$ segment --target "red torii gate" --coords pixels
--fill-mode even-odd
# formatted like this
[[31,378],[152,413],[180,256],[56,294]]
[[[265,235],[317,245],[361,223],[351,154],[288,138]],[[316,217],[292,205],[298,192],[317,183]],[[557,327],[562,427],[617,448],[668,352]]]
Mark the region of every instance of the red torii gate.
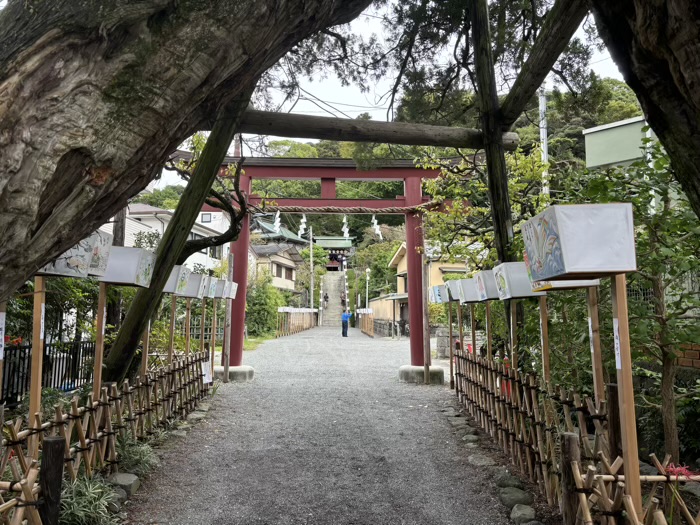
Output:
[[[374,169],[359,172],[355,161],[348,159],[250,158],[246,158],[240,181],[240,190],[249,196],[250,204],[260,205],[263,199],[251,194],[252,179],[291,180],[321,180],[321,197],[299,199],[273,198],[277,208],[302,208],[309,213],[371,213],[374,209],[383,214],[394,213],[404,213],[406,220],[407,270],[411,366],[424,366],[423,287],[421,252],[423,237],[420,215],[414,211],[415,207],[428,202],[422,193],[422,179],[439,177],[439,170],[416,168],[412,161],[386,161]],[[238,239],[231,243],[231,252],[234,256],[233,280],[238,283],[238,293],[233,301],[230,338],[231,343],[230,366],[242,365],[244,334],[246,293],[248,272],[248,249],[250,241],[250,217],[246,216]],[[404,181],[404,195],[391,199],[338,199],[336,195],[336,180],[351,181]],[[225,164],[231,164],[239,159],[231,157],[225,160]],[[343,211],[330,211],[323,208],[343,208]],[[387,207],[395,210],[386,211]]]

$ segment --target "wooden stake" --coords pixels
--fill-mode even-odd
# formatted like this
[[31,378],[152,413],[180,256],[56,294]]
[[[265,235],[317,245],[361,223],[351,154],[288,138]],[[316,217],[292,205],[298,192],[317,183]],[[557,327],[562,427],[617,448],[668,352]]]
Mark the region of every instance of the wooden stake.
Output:
[[477,356],[480,354],[477,351],[476,328],[475,306],[472,302],[469,306],[470,312],[471,333],[472,347],[472,351],[475,356]]
[[142,352],[141,373],[141,377],[145,378],[148,373],[149,342],[150,340],[150,320],[142,336]]
[[64,462],[64,454],[66,445],[64,437],[56,437],[48,436],[43,438],[41,466],[41,476],[39,482],[41,489],[41,497],[38,511],[43,525],[58,525],[59,521],[60,501]]
[[587,290],[587,301],[589,328],[589,332],[594,388],[594,394],[596,406],[600,407],[605,398],[605,388],[603,374],[603,368],[598,309],[598,287],[589,287]]
[[572,463],[578,464],[580,461],[579,437],[575,433],[565,432],[562,436],[562,440],[561,444],[562,448],[561,459],[562,495],[561,503],[562,511],[562,521],[563,525],[576,525],[576,521],[578,508],[578,498],[573,470]]
[[186,307],[185,330],[185,353],[188,354],[190,353],[191,337],[191,298],[186,298]]
[[168,358],[167,363],[170,364],[173,362],[174,350],[175,333],[176,321],[176,316],[177,298],[175,294],[172,294],[171,299],[170,326],[170,335],[168,351]]
[[200,339],[200,353],[203,353],[205,350],[205,333],[206,311],[206,297],[203,297],[201,306],[202,310],[201,316]]
[[514,371],[517,371],[518,365],[518,353],[517,346],[518,342],[517,327],[517,301],[514,299],[510,299],[510,314],[511,358],[511,366]]
[[96,332],[96,340],[94,364],[93,375],[93,395],[95,399],[99,399],[102,382],[102,373],[104,354],[104,341],[106,313],[107,284],[100,281],[99,287],[97,313]]
[[629,333],[626,278],[626,274],[619,274],[611,277],[612,289],[613,323],[614,333],[617,376],[619,391],[619,408],[623,456],[626,476],[625,491],[631,498],[638,516],[642,514],[642,505],[636,424],[636,420]]
[[33,331],[31,361],[30,396],[29,413],[29,421],[33,421],[33,415],[39,411],[41,404],[42,374],[44,343],[45,300],[45,278],[41,276],[36,276],[34,280],[33,319]]
[[212,379],[214,376],[214,363],[216,344],[217,317],[217,299],[213,297],[212,303],[213,312],[211,324],[211,373]]
[[487,358],[489,361],[493,361],[492,342],[492,336],[491,332],[492,328],[491,321],[491,317],[490,302],[486,300],[485,305],[486,328],[487,346]]
[[550,355],[548,329],[548,319],[547,296],[543,295],[538,298],[539,302],[540,327],[542,354],[542,362],[543,378],[547,384],[551,381],[550,360]]
[[463,327],[463,323],[461,306],[458,302],[457,313],[458,311],[458,327],[459,333],[460,353],[464,354],[464,346]]
[[[454,378],[454,367],[453,363],[454,359],[453,342],[452,310],[452,302],[448,301],[447,305],[448,311],[449,343],[450,374],[450,389],[454,389],[455,385]],[[459,309],[459,302],[458,307]]]
[[[6,327],[6,319],[7,303],[4,301],[0,301],[0,399],[4,398],[2,386],[3,384],[4,362],[5,343]],[[2,406],[0,406],[0,412],[2,412]]]

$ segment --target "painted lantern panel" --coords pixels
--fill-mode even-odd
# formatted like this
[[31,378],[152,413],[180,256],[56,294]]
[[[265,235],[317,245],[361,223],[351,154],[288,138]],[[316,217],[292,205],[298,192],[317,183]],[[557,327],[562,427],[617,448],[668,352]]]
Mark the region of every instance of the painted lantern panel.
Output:
[[92,236],[84,239],[67,251],[62,254],[53,261],[42,268],[37,274],[79,278],[86,278],[90,269],[96,237]]
[[480,271],[474,277],[478,299],[480,301],[484,301],[494,299],[499,299],[498,291],[493,273],[492,270]]
[[532,292],[531,284],[526,266],[524,262],[512,262],[510,263],[504,263],[497,266],[493,270],[494,276],[498,291],[499,297],[502,300],[514,298],[522,298],[545,295],[543,292]]
[[634,228],[631,203],[614,203],[612,204],[558,205],[551,207],[524,223],[522,230],[528,261],[530,265],[532,280],[539,281],[571,279],[589,279],[637,270],[634,240]]
[[109,233],[98,230],[92,235],[95,242],[93,248],[93,252],[88,273],[92,276],[100,276],[104,275],[107,269],[108,261],[112,246],[113,239],[113,235]]
[[115,284],[131,286],[149,287],[155,261],[155,254],[146,250],[140,248],[122,247],[113,247],[111,249],[105,274],[99,277],[99,281]]
[[463,303],[470,303],[479,302],[480,298],[477,292],[476,283],[475,279],[462,279],[458,281],[460,287],[462,299],[459,300]]

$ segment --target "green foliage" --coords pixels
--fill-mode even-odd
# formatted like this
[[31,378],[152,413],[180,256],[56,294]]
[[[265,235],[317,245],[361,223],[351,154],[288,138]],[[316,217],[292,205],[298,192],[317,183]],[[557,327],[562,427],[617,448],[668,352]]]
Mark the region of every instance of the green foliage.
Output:
[[389,262],[398,249],[401,243],[400,241],[390,241],[388,242],[378,242],[356,251],[353,263],[353,265],[357,273],[358,279],[357,287],[361,292],[364,298],[366,286],[366,269],[370,268],[369,294],[370,298],[377,297],[382,294],[391,293],[396,291],[396,269],[388,267]]
[[116,447],[120,469],[126,472],[134,474],[141,478],[147,475],[156,467],[160,464],[159,458],[149,444],[137,441],[130,438],[126,438],[118,437]]
[[117,525],[121,521],[109,512],[109,503],[116,500],[116,495],[112,487],[99,477],[89,478],[81,476],[74,481],[64,482],[61,495],[61,510],[59,522],[62,525]]
[[185,187],[181,185],[169,185],[161,189],[157,189],[150,193],[143,193],[138,195],[132,202],[146,204],[156,207],[169,210],[176,208],[184,191]]
[[284,140],[269,141],[268,146],[268,152],[270,156],[275,157],[311,158],[318,158],[319,156],[316,146],[312,143],[303,143],[292,140],[286,139]]
[[[52,388],[43,388],[41,394],[41,404],[40,408],[42,416],[42,421],[51,420],[55,415],[54,405],[58,405],[62,407],[69,403],[68,397],[60,390]],[[26,418],[29,413],[29,396],[26,395],[20,404],[15,410],[15,416],[22,416]]]
[[272,277],[268,274],[262,273],[258,277],[249,284],[247,293],[246,316],[246,323],[249,335],[254,336],[266,335],[276,330],[277,322],[277,308],[284,305],[283,297],[279,290],[272,286]]
[[[307,300],[303,306],[308,306],[308,292],[310,287],[311,275],[311,248],[305,248],[300,251],[303,262],[298,265],[296,269],[296,290],[303,293]],[[314,301],[314,305],[318,307],[319,296],[320,292],[322,277],[326,272],[325,264],[328,260],[329,252],[319,246],[313,245],[314,265],[314,288],[313,293]]]
[[446,308],[446,305],[442,304],[429,303],[429,322],[430,326],[443,326],[447,325],[448,320]]
[[150,251],[155,252],[159,243],[161,239],[161,234],[157,231],[148,232],[144,231],[140,231],[136,233],[134,240],[134,246],[138,248],[142,248]]

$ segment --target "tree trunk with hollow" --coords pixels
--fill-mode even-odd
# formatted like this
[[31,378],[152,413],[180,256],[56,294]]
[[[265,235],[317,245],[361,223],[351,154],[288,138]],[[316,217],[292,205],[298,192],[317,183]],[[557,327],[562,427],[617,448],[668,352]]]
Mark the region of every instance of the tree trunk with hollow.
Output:
[[220,107],[252,90],[261,74],[301,40],[326,27],[352,20],[371,0],[291,0],[283,3],[270,0],[220,0],[215,2],[162,0],[54,0],[50,1],[12,0],[0,13],[0,229],[4,232],[0,239],[0,300],[5,298],[38,269],[103,224],[149,183],[172,151],[194,131],[208,127]]
[[696,0],[669,0],[665,1],[639,0],[591,0],[598,30],[627,83],[637,95],[648,122],[669,154],[677,177],[696,214],[700,217],[700,30],[700,6]]

